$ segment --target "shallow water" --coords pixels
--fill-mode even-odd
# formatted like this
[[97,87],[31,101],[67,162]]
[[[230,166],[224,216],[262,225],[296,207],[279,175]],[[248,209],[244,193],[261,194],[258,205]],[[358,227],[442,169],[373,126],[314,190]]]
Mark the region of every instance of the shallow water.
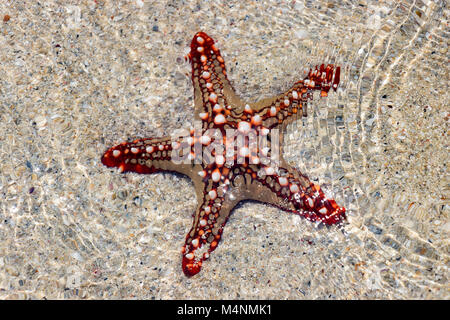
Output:
[[[326,1],[252,2],[228,1],[226,6],[213,2],[163,2],[133,1],[119,5],[92,1],[52,2],[30,5],[16,0],[13,4],[0,4],[0,12],[9,14],[9,21],[1,22],[0,47],[0,195],[0,299],[35,298],[244,299],[352,299],[385,298],[448,299],[449,232],[448,125],[448,11],[444,1]],[[222,242],[197,276],[188,279],[182,274],[180,250],[192,222],[190,218],[196,203],[193,185],[187,178],[169,174],[121,175],[101,165],[100,156],[109,147],[127,139],[167,135],[174,130],[192,123],[193,104],[190,68],[183,58],[193,34],[202,29],[217,41],[236,91],[246,100],[256,100],[285,91],[314,64],[333,63],[341,66],[341,85],[337,92],[309,104],[309,116],[289,126],[285,140],[285,157],[348,209],[348,224],[343,228],[319,228],[299,217],[262,204],[250,202],[237,206],[224,231]]]

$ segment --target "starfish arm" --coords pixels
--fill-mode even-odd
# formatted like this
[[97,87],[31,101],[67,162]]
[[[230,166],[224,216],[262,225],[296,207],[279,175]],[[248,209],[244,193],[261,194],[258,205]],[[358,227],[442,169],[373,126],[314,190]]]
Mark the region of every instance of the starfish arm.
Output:
[[192,276],[198,273],[201,269],[203,261],[209,258],[210,253],[216,249],[221,239],[222,232],[231,212],[237,201],[229,199],[229,194],[225,191],[209,187],[205,183],[202,195],[197,194],[199,204],[193,216],[194,219],[192,227],[186,237],[185,244],[182,249],[182,268],[184,273],[188,276]]
[[124,142],[107,150],[102,157],[101,162],[108,167],[117,167],[121,173],[130,172],[135,172],[143,174],[155,172],[166,169],[167,166],[170,160],[170,155],[172,148],[170,138],[161,138],[157,139],[151,138],[146,139],[139,139],[132,142]]
[[193,149],[186,140],[188,139],[180,139],[176,141],[172,141],[168,136],[164,138],[152,138],[138,139],[131,142],[124,142],[107,150],[102,157],[101,162],[108,167],[114,167],[118,168],[120,173],[130,172],[134,172],[142,174],[149,174],[157,172],[166,171],[176,172],[190,176],[195,169],[189,156],[189,151]]
[[228,106],[240,106],[244,104],[237,95],[228,79],[224,60],[219,50],[216,46],[213,39],[203,32],[198,32],[194,37],[191,43],[191,49],[187,57],[190,61],[192,66],[192,80],[194,88],[194,97],[195,115],[196,119],[200,119],[205,120],[213,116],[213,110],[214,106],[224,109]]
[[322,222],[328,225],[339,223],[345,219],[345,208],[339,207],[333,199],[327,199],[320,186],[313,183],[304,175],[296,169],[288,166],[284,167],[279,167],[276,173],[272,175],[260,176],[257,179],[258,183],[252,184],[260,189],[249,193],[253,195],[253,199],[265,202],[276,206],[284,210],[296,213],[311,221],[315,221]]
[[277,96],[259,101],[250,105],[252,109],[261,117],[263,126],[270,129],[282,124],[283,126],[287,125],[290,121],[294,120],[296,115],[300,114],[307,116],[307,104],[309,99],[312,99],[312,94],[315,89],[321,91],[321,97],[326,97],[330,89],[336,90],[340,80],[340,66],[335,69],[333,65],[326,66],[323,64],[320,66],[316,66],[314,70],[311,70],[306,78],[297,82],[286,92]]

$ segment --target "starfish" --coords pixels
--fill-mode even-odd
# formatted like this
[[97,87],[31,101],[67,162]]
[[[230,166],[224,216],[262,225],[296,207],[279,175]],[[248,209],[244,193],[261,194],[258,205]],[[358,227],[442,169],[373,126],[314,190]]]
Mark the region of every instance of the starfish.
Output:
[[193,38],[190,47],[190,53],[185,57],[191,62],[194,91],[194,118],[201,126],[200,130],[191,130],[183,136],[139,139],[129,142],[124,142],[107,150],[102,157],[102,163],[109,167],[117,167],[121,173],[130,172],[148,174],[164,171],[181,173],[191,178],[194,184],[198,203],[193,218],[193,223],[182,248],[182,269],[186,276],[193,276],[200,271],[203,263],[218,246],[225,226],[234,207],[241,201],[248,199],[260,201],[304,217],[308,220],[329,225],[339,223],[345,219],[345,208],[339,207],[333,199],[327,199],[319,186],[313,183],[297,169],[288,165],[282,156],[282,141],[284,128],[299,115],[307,116],[307,101],[313,97],[313,91],[317,89],[322,97],[326,97],[331,87],[336,91],[340,76],[340,68],[333,65],[321,65],[309,70],[306,78],[297,82],[287,91],[279,95],[255,102],[246,103],[237,95],[228,79],[224,60],[213,39],[203,32],[198,32]]

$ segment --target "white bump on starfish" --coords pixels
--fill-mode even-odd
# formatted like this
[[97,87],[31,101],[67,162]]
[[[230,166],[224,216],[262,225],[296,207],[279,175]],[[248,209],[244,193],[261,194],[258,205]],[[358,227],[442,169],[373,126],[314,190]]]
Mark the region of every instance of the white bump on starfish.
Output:
[[284,177],[279,177],[278,180],[280,185],[283,186],[287,186],[288,182],[288,180]]
[[221,174],[218,168],[216,168],[212,173],[211,177],[213,181],[214,182],[218,182],[220,180],[221,176]]
[[299,192],[299,188],[297,184],[291,184],[290,187],[290,191],[293,193],[297,193]]
[[213,107],[213,111],[217,113],[221,112],[223,110],[222,106],[218,105],[220,104],[215,104]]
[[251,118],[251,123],[256,126],[259,126],[262,122],[261,116],[260,115],[256,115]]
[[203,44],[205,40],[200,36],[198,36],[196,40],[197,40],[197,41],[201,46]]
[[132,153],[137,154],[139,151],[140,150],[134,147],[132,147],[131,150]]
[[189,260],[192,260],[194,258],[194,254],[193,253],[189,253],[184,256]]
[[154,147],[152,146],[147,146],[146,149],[147,154],[148,153],[152,153],[154,151]]
[[117,157],[122,153],[118,150],[114,150],[113,152],[113,156],[116,157]]
[[186,141],[188,144],[192,146],[194,143],[194,138],[190,136],[190,137],[187,138]]
[[209,113],[199,113],[200,118],[203,120],[207,120],[209,115],[207,114]]
[[206,85],[206,86],[208,89],[212,88],[213,84],[211,82],[207,82]]
[[192,244],[195,248],[198,247],[199,243],[199,240],[197,239],[193,239],[195,240],[192,240],[191,244],[192,242]]
[[211,138],[208,136],[202,135],[200,138],[200,142],[204,145],[208,145],[211,141]]
[[210,206],[206,206],[204,210],[205,212],[209,214],[211,211],[211,210]]
[[225,157],[222,155],[216,155],[215,159],[215,163],[220,166],[222,166],[225,162]]
[[202,74],[202,78],[206,79],[210,78],[211,74],[207,71],[204,71]]
[[218,98],[216,93],[212,92],[209,96],[209,101],[213,103],[216,103],[217,102],[217,98]]
[[327,213],[327,209],[324,207],[322,207],[319,211],[320,213],[325,214]]
[[294,100],[298,99],[298,95],[297,91],[293,90],[295,91],[292,91],[292,95],[293,99],[296,99]]
[[254,164],[259,164],[260,162],[260,161],[259,157],[255,156],[251,157],[251,162],[249,163]]
[[158,149],[162,151],[164,149],[164,145],[160,145],[159,144]]
[[238,130],[244,133],[246,133],[250,131],[251,127],[250,123],[245,121],[242,121],[238,123]]
[[314,204],[313,200],[309,197],[307,195],[306,197],[308,198],[306,199],[308,204],[310,208],[313,208]]
[[275,116],[277,114],[277,110],[276,107],[271,107],[270,110],[269,114],[271,115],[269,116]]
[[285,99],[284,101],[284,105],[287,106],[289,106],[289,102],[290,103],[289,99]]
[[119,174],[120,173],[124,172],[124,164],[121,164],[118,169]]
[[248,113],[252,113],[253,111],[251,107],[247,104],[246,104],[244,108],[244,111]]
[[224,115],[220,114],[218,114],[214,119],[214,123],[217,125],[224,124],[226,121]]
[[199,171],[198,174],[200,177],[204,178],[206,175],[206,171],[202,170],[203,171]]
[[208,193],[211,200],[215,200],[217,197],[217,192],[214,190],[210,190],[212,191],[208,191],[210,192]]
[[200,54],[201,53],[204,51],[204,48],[200,46],[197,48],[197,50]]
[[205,63],[207,61],[207,57],[205,55],[201,55],[200,59],[201,61],[201,62]]
[[205,226],[207,223],[208,222],[204,219],[201,219],[199,222],[201,226]]

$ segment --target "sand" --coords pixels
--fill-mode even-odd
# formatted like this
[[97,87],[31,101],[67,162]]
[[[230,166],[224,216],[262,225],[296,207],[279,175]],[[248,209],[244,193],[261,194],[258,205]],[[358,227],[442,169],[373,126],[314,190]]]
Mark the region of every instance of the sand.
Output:
[[[0,299],[449,299],[449,238],[448,109],[448,10],[443,10],[444,1],[242,1],[106,1],[1,1],[0,12]],[[191,224],[196,201],[193,184],[188,178],[167,173],[150,175],[121,174],[100,164],[101,153],[115,144],[137,138],[163,136],[193,123],[193,95],[189,64],[183,59],[193,35],[202,29],[215,39],[226,61],[229,77],[238,93],[246,100],[257,100],[283,92],[317,63],[334,63],[342,66],[340,90],[310,104],[308,116],[289,126],[285,141],[285,157],[347,209],[349,219],[344,227],[320,228],[300,217],[263,204],[249,202],[238,205],[226,226],[222,241],[198,275],[188,279],[181,270],[181,248]]]

